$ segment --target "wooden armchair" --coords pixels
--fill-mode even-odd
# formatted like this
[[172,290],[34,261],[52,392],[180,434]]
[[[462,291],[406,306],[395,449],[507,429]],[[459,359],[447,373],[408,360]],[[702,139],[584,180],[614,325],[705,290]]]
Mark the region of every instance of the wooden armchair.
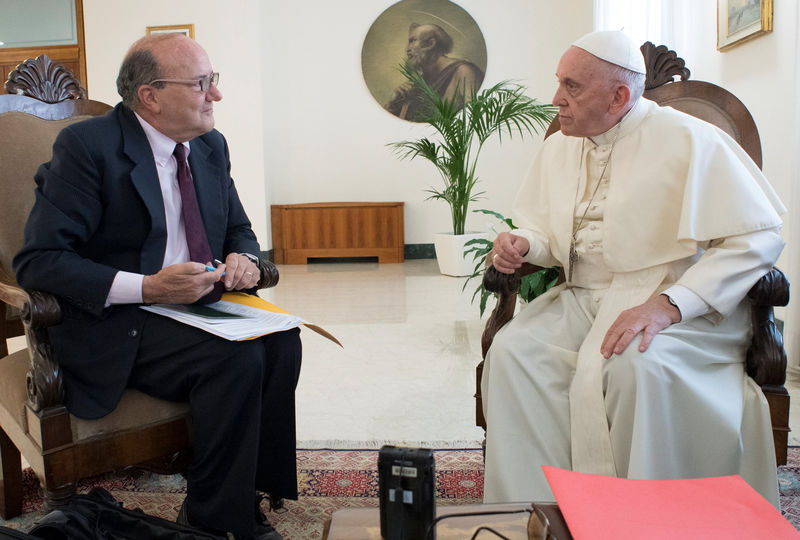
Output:
[[[0,275],[0,310],[5,328],[5,314],[9,306],[20,311],[28,348],[9,355],[7,349],[0,350],[0,514],[6,520],[21,513],[22,494],[20,453],[39,477],[49,508],[65,503],[74,492],[77,481],[82,478],[135,465],[157,472],[174,473],[184,471],[191,444],[191,420],[188,404],[163,401],[134,390],[127,390],[117,408],[103,419],[85,420],[71,415],[62,404],[63,390],[59,365],[50,348],[47,328],[59,324],[61,315],[58,299],[44,292],[20,289],[10,263],[23,244],[23,231],[34,200],[34,175],[40,164],[50,160],[55,137],[65,125],[104,113],[111,108],[107,104],[85,99],[85,92],[71,73],[43,56],[22,63],[10,76],[5,88],[22,95],[0,95]],[[260,287],[273,286],[279,281],[277,271],[272,263],[262,261]],[[5,339],[14,333],[12,320],[10,333],[1,335],[5,347]]]
[[[738,142],[758,166],[762,166],[761,144],[755,122],[746,107],[732,94],[719,86],[706,82],[688,80],[690,73],[682,59],[662,45],[657,47],[647,41],[641,48],[647,69],[644,96],[664,106],[669,106],[717,125]],[[777,462],[781,465],[786,463],[789,426],[789,396],[785,386],[787,360],[782,338],[776,327],[773,317],[773,306],[786,306],[789,300],[789,284],[780,269],[774,268],[751,289],[748,296],[752,304],[753,338],[747,353],[746,371],[761,387],[769,403]],[[500,273],[490,265],[484,276],[484,288],[498,294],[497,303],[486,324],[482,338],[482,354],[484,358],[497,331],[513,317],[521,277],[539,269],[525,263],[513,276]],[[483,361],[476,367],[476,425],[486,428],[480,392]],[[560,125],[557,116],[547,131],[546,137],[559,130]],[[681,81],[672,81],[675,75],[680,76]]]

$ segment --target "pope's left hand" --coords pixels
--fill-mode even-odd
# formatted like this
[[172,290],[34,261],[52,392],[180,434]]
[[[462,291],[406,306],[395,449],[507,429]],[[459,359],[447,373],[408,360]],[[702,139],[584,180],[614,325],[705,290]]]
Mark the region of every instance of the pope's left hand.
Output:
[[621,354],[639,333],[643,332],[639,352],[645,352],[655,335],[667,327],[674,323],[680,322],[681,318],[680,310],[670,303],[665,295],[659,294],[649,299],[640,305],[622,312],[608,330],[601,345],[601,353],[606,360],[613,354]]
[[229,253],[225,260],[225,270],[224,285],[226,290],[235,290],[250,289],[256,286],[260,278],[260,270],[256,264],[251,261],[248,257],[237,253]]

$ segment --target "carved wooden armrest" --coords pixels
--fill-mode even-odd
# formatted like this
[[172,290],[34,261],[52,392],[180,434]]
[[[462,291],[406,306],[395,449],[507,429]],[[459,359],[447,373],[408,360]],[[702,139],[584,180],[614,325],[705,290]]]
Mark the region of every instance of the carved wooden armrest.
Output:
[[279,274],[278,270],[273,262],[260,258],[259,259],[260,278],[256,287],[257,289],[270,288],[276,286],[279,280]]
[[517,294],[520,286],[520,279],[524,276],[533,273],[542,269],[542,267],[536,266],[528,263],[524,263],[514,274],[506,274],[499,272],[493,265],[486,268],[483,279],[483,285],[485,289],[491,292],[500,294],[511,293]]
[[789,300],[789,283],[782,271],[774,266],[771,271],[761,278],[748,293],[752,306],[753,339],[747,352],[746,363],[747,373],[766,391],[780,391],[785,382],[787,359],[782,337],[775,324],[773,314],[773,306],[786,306]]
[[35,412],[53,406],[61,406],[63,399],[63,386],[62,377],[59,365],[53,354],[47,331],[48,327],[59,324],[62,319],[60,306],[55,296],[39,291],[28,291],[29,299],[22,308],[21,318],[25,327],[31,358],[31,367],[27,375],[27,390],[29,405]]
[[63,389],[60,368],[52,353],[47,328],[61,322],[61,310],[57,300],[53,295],[38,291],[27,291],[18,286],[0,282],[0,300],[19,309],[27,338],[31,360],[31,366],[26,377],[28,400],[30,406],[35,412],[51,406],[60,406],[63,398]]
[[498,294],[497,302],[485,326],[481,341],[482,349],[482,356],[485,358],[487,352],[492,343],[495,335],[513,316],[516,304],[516,298],[520,285],[522,277],[537,271],[542,268],[528,263],[524,263],[514,274],[505,274],[498,271],[493,266],[489,266],[484,273],[483,285],[486,290]]

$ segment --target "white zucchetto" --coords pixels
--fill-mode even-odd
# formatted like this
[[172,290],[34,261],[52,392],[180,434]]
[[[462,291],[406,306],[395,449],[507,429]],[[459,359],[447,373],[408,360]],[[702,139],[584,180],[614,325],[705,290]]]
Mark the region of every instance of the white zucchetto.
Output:
[[627,35],[620,31],[597,31],[585,35],[574,42],[573,46],[580,48],[601,59],[634,72],[645,74],[646,70],[643,56],[640,50]]

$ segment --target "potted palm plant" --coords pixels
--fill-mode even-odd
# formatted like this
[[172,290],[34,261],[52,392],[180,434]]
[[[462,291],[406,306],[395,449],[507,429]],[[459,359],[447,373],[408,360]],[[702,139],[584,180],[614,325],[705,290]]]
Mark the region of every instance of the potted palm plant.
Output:
[[469,205],[483,193],[475,190],[478,179],[476,172],[477,162],[484,144],[496,133],[500,142],[504,136],[510,138],[514,135],[534,134],[545,128],[554,117],[556,110],[553,106],[542,104],[525,95],[525,87],[508,81],[502,81],[483,91],[472,90],[469,95],[457,91],[452,98],[443,98],[427,83],[419,72],[403,64],[400,69],[427,105],[422,121],[435,129],[438,139],[427,138],[389,143],[402,159],[421,157],[430,161],[437,169],[443,181],[442,188],[430,187],[428,200],[444,200],[449,206],[452,220],[453,232],[434,235],[436,254],[441,273],[449,275],[463,276],[472,274],[472,263],[464,258],[464,243],[484,234],[464,234]]

